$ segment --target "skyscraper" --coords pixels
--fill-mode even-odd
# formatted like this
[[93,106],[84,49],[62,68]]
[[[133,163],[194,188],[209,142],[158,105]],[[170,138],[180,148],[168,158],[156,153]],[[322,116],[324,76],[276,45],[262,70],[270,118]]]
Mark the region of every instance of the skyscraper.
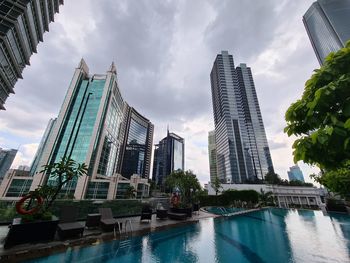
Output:
[[335,52],[344,47],[347,41],[350,40],[350,0],[319,0],[314,2],[304,15],[303,18],[303,22],[312,45],[320,65],[322,65],[326,56],[331,52]]
[[[42,160],[47,160],[47,156],[44,155],[51,154],[47,152],[47,150],[50,148],[45,146],[49,143],[49,139],[51,134],[53,130],[54,125],[57,119],[50,119],[47,126],[45,130],[42,138],[40,142],[37,150],[30,168],[30,175],[34,177],[35,173],[40,172],[43,168],[41,167],[47,163],[42,163]],[[45,154],[44,150],[46,150]]]
[[210,181],[213,182],[214,182],[216,177],[217,177],[217,163],[216,159],[217,157],[216,152],[215,135],[215,131],[210,131],[208,135],[208,149],[209,159],[210,177]]
[[[75,199],[83,199],[86,193],[97,192],[104,193],[106,199],[109,187],[109,178],[115,176],[120,145],[119,130],[123,115],[124,102],[120,93],[117,82],[116,69],[113,62],[106,75],[97,74],[89,75],[89,70],[84,60],[81,60],[74,74],[58,117],[49,136],[48,141],[43,151],[50,154],[44,154],[40,162],[43,164],[51,164],[59,161],[64,157],[69,157],[79,163],[85,162],[88,166],[88,175],[80,177],[77,181],[71,181],[70,184],[66,185],[62,193],[70,196],[74,195]],[[39,185],[47,183],[53,183],[54,179],[48,178],[40,173],[35,175],[32,186],[32,189]]]
[[244,64],[240,64],[240,66],[235,69],[233,58],[227,51],[222,51],[216,58],[210,75],[211,81],[212,97],[214,117],[217,170],[217,175],[222,182],[231,183],[241,183],[263,179],[267,172],[273,171],[273,167],[264,127],[258,101],[252,76],[251,69]]
[[137,174],[144,178],[149,178],[153,139],[153,132],[154,126],[149,120],[136,111],[136,110],[125,103],[124,118],[121,131],[123,139],[120,152],[117,171],[124,177],[129,179],[133,174]]
[[17,150],[15,149],[5,150],[1,148],[0,149],[0,184],[3,179],[5,175],[10,168],[15,157],[17,153]]
[[167,132],[167,137],[163,138],[159,143],[160,144],[155,145],[154,155],[153,170],[153,175],[152,180],[156,182],[157,185],[163,185],[167,176],[172,172],[178,170],[184,170],[184,153],[185,149],[184,143],[184,139],[174,133],[171,133]]
[[14,87],[18,78],[22,78],[22,72],[25,66],[30,64],[30,58],[33,52],[37,52],[37,46],[39,41],[43,41],[43,33],[49,30],[49,23],[54,21],[54,14],[59,12],[59,5],[63,4],[63,0],[29,0],[17,1],[5,0],[0,2],[0,111],[5,109],[4,104],[10,93],[14,93]]
[[288,176],[290,181],[297,180],[303,182],[305,182],[304,179],[303,173],[302,172],[298,165],[294,165],[296,166],[289,167],[290,171],[286,172],[288,173]]

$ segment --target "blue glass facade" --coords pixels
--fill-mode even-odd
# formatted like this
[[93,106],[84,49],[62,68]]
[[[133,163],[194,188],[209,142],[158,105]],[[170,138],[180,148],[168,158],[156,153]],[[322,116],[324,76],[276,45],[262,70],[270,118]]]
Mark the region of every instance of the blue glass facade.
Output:
[[304,179],[303,173],[302,172],[300,168],[298,168],[300,167],[296,165],[291,167],[290,166],[290,171],[288,171],[288,176],[290,181],[296,180],[298,181],[305,182]]
[[312,4],[303,17],[303,22],[316,55],[319,62],[322,65],[326,56],[331,52],[335,52],[345,46],[346,42],[350,39],[350,0],[319,0]]
[[[60,161],[64,157],[70,157],[78,163],[86,163],[88,166],[88,177],[81,182],[74,180],[65,186],[61,194],[68,196],[74,195],[79,199],[84,198],[85,194],[90,198],[94,198],[103,199],[108,188],[105,184],[99,184],[98,178],[105,179],[115,175],[120,145],[119,133],[123,114],[124,102],[121,96],[116,80],[116,71],[113,63],[106,75],[89,75],[87,66],[83,60],[82,60],[77,68],[53,130],[50,134],[49,142],[45,146],[43,152],[47,152],[42,159],[48,158],[46,163],[55,163]],[[49,177],[46,182],[53,185],[57,179]],[[94,183],[90,182],[94,178]]]
[[123,143],[119,160],[119,171],[122,176],[126,178],[130,178],[134,174],[141,175],[144,179],[149,177],[150,164],[153,139],[153,124],[147,119],[141,115],[133,108],[127,105],[126,106],[123,124],[123,131],[124,143]]
[[232,55],[229,55],[227,51],[222,51],[222,53],[217,55],[210,75],[211,81],[213,109],[214,115],[215,132],[216,172],[218,177],[222,182],[229,183],[243,183],[263,179],[265,175],[268,171],[273,171],[273,167],[258,101],[250,68],[243,64],[235,68]]

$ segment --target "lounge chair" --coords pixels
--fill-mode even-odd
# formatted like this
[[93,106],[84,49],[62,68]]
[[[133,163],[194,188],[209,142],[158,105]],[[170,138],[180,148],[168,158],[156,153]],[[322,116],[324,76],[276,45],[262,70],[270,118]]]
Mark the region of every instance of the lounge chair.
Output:
[[186,213],[182,213],[168,212],[167,215],[169,219],[182,220],[186,220],[187,216],[187,214]]
[[151,206],[148,204],[147,204],[142,207],[142,208],[140,221],[145,220],[149,220],[149,222],[152,218],[152,211],[153,213]]
[[78,213],[77,207],[69,206],[65,206],[61,208],[60,221],[60,222],[57,227],[57,232],[60,239],[65,239],[78,236],[82,237],[84,230],[84,225],[83,225],[75,220],[77,220],[77,211]]
[[106,232],[109,232],[114,230],[116,224],[118,224],[120,228],[120,226],[121,226],[119,221],[114,218],[113,215],[111,208],[99,208],[99,213],[101,214],[101,218],[100,223],[102,230]]

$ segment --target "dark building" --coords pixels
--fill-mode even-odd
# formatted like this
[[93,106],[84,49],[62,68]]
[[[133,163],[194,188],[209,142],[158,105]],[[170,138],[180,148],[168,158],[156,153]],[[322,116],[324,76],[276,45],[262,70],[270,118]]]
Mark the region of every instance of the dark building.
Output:
[[17,153],[17,150],[15,149],[5,150],[1,148],[0,149],[0,184],[7,172],[10,168],[15,157]]
[[240,64],[240,66],[235,68],[233,58],[227,51],[222,51],[222,53],[217,55],[210,75],[211,81],[212,96],[215,130],[215,140],[217,175],[220,180],[225,183],[242,183],[254,181],[258,179],[263,179],[268,171],[273,171],[273,167],[260,109],[251,70],[246,64]]
[[10,0],[5,0],[0,2],[0,109],[5,110],[4,104],[10,93],[14,93],[14,87],[18,78],[22,78],[22,72],[26,65],[30,65],[30,58],[32,54],[37,52],[37,46],[39,41],[43,41],[43,33],[49,30],[49,23],[54,21],[54,14],[59,12],[59,5],[63,4],[63,0],[22,0],[18,1]]
[[304,15],[303,18],[303,22],[312,45],[320,65],[322,65],[326,56],[331,52],[335,52],[344,47],[347,41],[350,40],[350,0],[319,0],[314,2]]
[[153,171],[153,175],[152,180],[156,182],[157,185],[163,185],[165,181],[166,176],[167,176],[172,172],[178,170],[184,170],[184,139],[174,133],[169,133],[168,130],[167,136],[158,143],[160,144],[155,145],[154,156]]
[[154,125],[146,118],[140,114],[133,108],[126,104],[124,114],[123,122],[121,128],[122,138],[122,143],[119,156],[117,172],[119,173],[124,177],[129,179],[134,173],[144,178],[149,178],[150,174],[150,167],[152,150]]

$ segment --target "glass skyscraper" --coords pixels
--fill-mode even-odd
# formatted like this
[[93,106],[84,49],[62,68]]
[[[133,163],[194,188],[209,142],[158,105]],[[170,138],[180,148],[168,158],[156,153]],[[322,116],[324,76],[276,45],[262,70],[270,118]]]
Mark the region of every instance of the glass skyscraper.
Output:
[[163,138],[155,147],[154,153],[153,172],[152,180],[158,185],[164,185],[166,177],[172,172],[178,170],[184,170],[184,153],[185,149],[184,143],[184,139],[174,133],[171,133],[167,132],[167,137]]
[[298,165],[294,165],[296,166],[289,167],[290,171],[288,171],[288,176],[290,181],[295,180],[302,181],[300,182],[305,182],[304,179],[303,173],[302,172]]
[[228,183],[242,183],[255,181],[258,179],[263,179],[267,172],[273,171],[273,167],[264,127],[254,83],[250,68],[243,64],[235,69],[233,58],[227,51],[222,51],[216,58],[210,75],[211,81],[212,96],[215,130],[216,157],[217,169],[217,175],[221,182]]
[[122,133],[123,140],[119,157],[118,166],[118,172],[124,177],[129,179],[134,173],[144,178],[149,178],[153,139],[153,134],[154,126],[150,121],[127,104],[125,104],[124,117],[121,133]]
[[1,148],[0,149],[0,184],[7,172],[10,168],[15,157],[17,153],[17,150],[15,149],[5,150]]
[[331,52],[335,52],[344,47],[347,41],[350,40],[350,0],[319,0],[314,2],[304,15],[303,18],[303,22],[320,65],[322,65],[326,56]]
[[[89,68],[82,59],[75,72],[58,117],[48,137],[48,142],[43,151],[49,154],[44,154],[40,161],[42,164],[59,162],[64,157],[69,157],[79,163],[85,162],[88,166],[88,175],[79,178],[78,181],[72,181],[64,187],[63,195],[72,196],[73,194],[76,199],[84,199],[85,193],[100,192],[96,194],[101,196],[101,192],[108,192],[109,181],[105,179],[115,176],[116,172],[120,143],[119,133],[123,115],[124,102],[120,93],[117,82],[116,69],[113,63],[107,73],[103,75],[99,74],[89,75]],[[34,179],[33,187],[46,183],[51,184],[56,180],[44,176],[38,180]],[[101,187],[106,189],[96,189],[96,187]]]
[[25,66],[30,64],[30,56],[37,51],[37,46],[39,41],[43,41],[43,33],[49,30],[49,23],[54,21],[54,14],[59,12],[59,5],[63,4],[63,0],[25,0],[19,1],[5,0],[0,2],[0,109],[5,110],[4,104],[10,93],[14,93],[14,86],[18,78],[22,78],[22,72]]

